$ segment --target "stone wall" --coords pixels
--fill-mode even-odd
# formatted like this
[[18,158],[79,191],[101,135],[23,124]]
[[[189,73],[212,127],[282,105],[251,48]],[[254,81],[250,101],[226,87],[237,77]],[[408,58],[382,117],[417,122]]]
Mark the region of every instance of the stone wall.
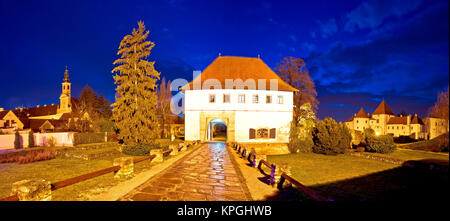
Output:
[[[56,140],[56,146],[73,146],[73,132],[61,132],[59,133],[34,133],[35,145],[38,146],[46,146],[50,137],[54,137]],[[15,134],[8,134],[4,135],[0,135],[0,149],[14,149],[14,146]],[[20,137],[21,147],[28,147],[28,133],[26,133],[20,132]]]
[[249,150],[254,149],[256,154],[273,155],[285,154],[289,154],[288,144],[286,143],[240,143],[240,145]]

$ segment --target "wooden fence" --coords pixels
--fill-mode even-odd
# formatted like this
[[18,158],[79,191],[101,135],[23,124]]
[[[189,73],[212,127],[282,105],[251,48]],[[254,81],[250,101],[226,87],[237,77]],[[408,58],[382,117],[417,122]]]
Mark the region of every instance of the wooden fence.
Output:
[[236,150],[238,154],[247,159],[252,166],[256,168],[263,173],[263,165],[270,169],[269,182],[270,185],[274,185],[277,184],[277,188],[282,189],[284,182],[288,181],[291,184],[295,186],[306,194],[314,200],[319,201],[334,201],[333,199],[325,197],[319,194],[305,186],[298,181],[293,178],[280,168],[277,172],[277,165],[269,163],[266,159],[257,159],[257,155],[253,153],[248,153],[248,150],[236,143],[230,143],[231,147]]

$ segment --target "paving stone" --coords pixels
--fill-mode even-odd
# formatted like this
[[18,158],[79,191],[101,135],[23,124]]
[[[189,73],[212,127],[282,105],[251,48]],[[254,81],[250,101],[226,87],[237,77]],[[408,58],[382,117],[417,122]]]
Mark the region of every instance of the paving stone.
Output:
[[176,201],[223,201],[228,200],[237,201],[248,200],[248,199],[242,188],[246,184],[241,182],[229,155],[223,142],[213,144],[205,144],[197,149],[191,154],[185,156],[173,166],[168,168],[146,182],[120,199],[118,200],[133,200],[142,201],[146,200],[153,201],[159,200]]

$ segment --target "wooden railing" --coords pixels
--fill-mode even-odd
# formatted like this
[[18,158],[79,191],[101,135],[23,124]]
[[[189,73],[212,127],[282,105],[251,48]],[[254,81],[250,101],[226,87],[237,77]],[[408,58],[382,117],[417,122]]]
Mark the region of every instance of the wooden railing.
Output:
[[[51,189],[52,191],[68,186],[84,181],[90,179],[104,175],[112,172],[116,172],[120,170],[122,168],[119,166],[114,166],[107,168],[75,177],[71,178],[51,184]],[[151,156],[147,156],[136,159],[132,159],[134,164],[148,160],[151,161],[157,156],[155,155],[149,155]],[[19,201],[19,197],[17,195],[13,195],[2,199],[0,199],[0,201]],[[170,149],[170,150],[165,151],[162,153],[164,157],[165,156],[169,155],[173,150],[174,149]],[[179,147],[177,147],[179,152],[182,148],[186,148],[193,144],[184,144],[183,146]]]
[[[261,159],[256,166],[256,155],[252,153],[247,154],[247,150],[240,145],[235,143],[231,144],[232,148],[236,150],[240,155],[250,162],[252,166],[257,168],[260,171],[264,173],[264,169],[260,166],[264,165],[270,169],[269,182],[270,185],[275,185],[276,165],[272,164],[265,160]],[[286,180],[291,184],[295,186],[302,191],[307,195],[313,199],[317,201],[335,201],[331,198],[327,198],[319,194],[307,187],[302,184],[284,172],[281,172],[279,181],[276,188],[282,189],[283,185]]]

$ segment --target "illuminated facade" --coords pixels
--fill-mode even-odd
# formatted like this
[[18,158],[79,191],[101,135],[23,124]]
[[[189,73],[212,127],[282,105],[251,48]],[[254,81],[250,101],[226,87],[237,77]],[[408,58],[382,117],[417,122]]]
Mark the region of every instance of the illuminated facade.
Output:
[[[227,126],[227,141],[254,143],[287,143],[289,139],[289,130],[293,115],[293,93],[297,90],[281,80],[260,58],[257,58],[220,56],[211,64],[192,82],[182,88],[185,98],[185,139],[207,141],[213,139],[212,130],[213,124],[221,122]],[[277,89],[271,90],[262,86],[262,82],[269,86],[271,79],[275,80]],[[195,88],[197,82],[202,88]]]

